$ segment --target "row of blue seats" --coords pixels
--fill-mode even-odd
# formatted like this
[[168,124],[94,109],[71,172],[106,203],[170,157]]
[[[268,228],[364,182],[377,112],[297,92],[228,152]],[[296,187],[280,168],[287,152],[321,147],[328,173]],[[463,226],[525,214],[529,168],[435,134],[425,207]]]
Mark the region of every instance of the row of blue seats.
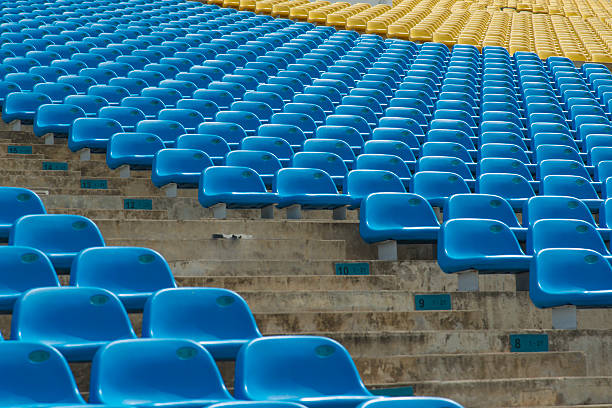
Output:
[[36,406],[88,407],[95,406],[115,407],[142,406],[232,408],[397,408],[423,407],[430,408],[462,408],[459,404],[447,399],[431,397],[413,397],[387,398],[374,395],[366,389],[349,354],[343,346],[328,338],[312,336],[263,337],[252,341],[242,348],[236,362],[234,396],[230,395],[210,354],[201,344],[185,339],[132,339],[110,342],[102,347],[96,355],[92,364],[89,399],[89,406],[80,395],[68,364],[58,351],[43,343],[22,341],[0,342],[0,367],[11,374],[0,386],[2,404],[16,408]]

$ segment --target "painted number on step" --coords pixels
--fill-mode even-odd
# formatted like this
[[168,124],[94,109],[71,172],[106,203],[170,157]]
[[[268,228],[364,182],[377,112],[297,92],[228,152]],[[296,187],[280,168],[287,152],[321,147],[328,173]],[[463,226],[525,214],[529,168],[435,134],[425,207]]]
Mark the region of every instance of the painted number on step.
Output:
[[130,210],[134,209],[135,210],[152,210],[152,200],[148,199],[124,199],[124,209]]
[[107,189],[107,180],[82,179],[81,178],[80,184],[82,189]]
[[384,388],[377,389],[373,389],[369,390],[372,394],[382,396],[394,397],[409,396],[414,396],[414,390],[412,386],[408,386],[406,387]]
[[67,171],[68,169],[68,163],[66,162],[43,162],[42,165],[42,169],[45,170],[50,170]]
[[510,336],[510,352],[547,352],[549,347],[549,342],[547,334],[515,334]]
[[415,310],[451,310],[451,298],[450,294],[434,294],[430,295],[415,295]]
[[10,154],[32,154],[32,146],[11,146],[9,145],[6,151]]
[[365,262],[361,263],[335,263],[335,274],[338,275],[350,276],[361,275],[370,275],[369,264]]

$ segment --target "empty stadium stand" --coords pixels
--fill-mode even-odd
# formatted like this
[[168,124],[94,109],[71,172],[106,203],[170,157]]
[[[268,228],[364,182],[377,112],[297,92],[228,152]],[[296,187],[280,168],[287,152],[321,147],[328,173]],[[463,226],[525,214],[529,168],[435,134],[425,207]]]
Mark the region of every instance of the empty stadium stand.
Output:
[[159,0],[19,1],[0,4],[0,242],[0,334],[0,365],[7,380],[0,383],[0,406],[145,406],[239,408],[308,408],[612,407],[612,292],[610,240],[612,225],[612,91],[609,4],[596,1],[504,1],[402,0],[391,5],[299,0]]

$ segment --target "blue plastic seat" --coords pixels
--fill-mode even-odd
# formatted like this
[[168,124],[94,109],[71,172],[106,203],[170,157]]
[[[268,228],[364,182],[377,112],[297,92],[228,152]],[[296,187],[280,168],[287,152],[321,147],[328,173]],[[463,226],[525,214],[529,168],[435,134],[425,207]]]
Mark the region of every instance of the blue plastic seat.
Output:
[[155,119],[160,111],[165,108],[164,104],[160,99],[151,97],[135,96],[134,97],[130,96],[125,98],[121,100],[120,106],[125,107],[129,107],[138,109],[145,114],[146,119]]
[[533,177],[530,171],[527,167],[524,162],[518,159],[510,158],[481,158],[479,162],[479,174],[496,173],[504,173],[520,175],[529,181],[533,181]]
[[262,136],[245,137],[241,142],[240,148],[243,150],[255,150],[268,152],[274,154],[282,165],[287,168],[294,153],[294,152],[290,144],[285,139],[278,137]]
[[106,156],[106,161],[109,168],[114,169],[127,165],[131,169],[136,170],[151,169],[152,163],[156,152],[164,148],[163,141],[157,136],[151,133],[143,133],[131,132],[129,133],[116,133],[111,136],[108,142]]
[[65,98],[64,103],[66,104],[78,106],[80,108],[84,111],[87,117],[93,117],[97,116],[99,110],[104,107],[108,106],[108,102],[103,98],[91,95],[70,95]]
[[[51,263],[44,253],[31,247],[13,246],[0,247],[1,280],[0,295],[0,311],[5,312],[11,312],[15,302],[22,294],[30,289],[40,287],[52,287],[60,285],[53,267]],[[9,187],[4,187],[1,189],[9,189]]]
[[10,123],[15,120],[19,120],[23,124],[32,124],[34,120],[37,109],[44,104],[51,104],[52,102],[50,98],[45,94],[32,92],[15,92],[7,94],[2,109],[2,120],[6,123]]
[[74,406],[85,407],[86,404],[80,394],[70,368],[60,353],[55,349],[39,342],[22,341],[0,342],[0,368],[13,373],[2,381],[1,390],[3,404],[7,406],[19,407],[30,406]]
[[[190,340],[170,339],[139,339],[113,342],[102,348],[93,361],[90,388],[90,403],[99,404],[113,404],[131,406],[157,406],[162,405],[170,408],[207,406],[217,402],[234,401],[223,384],[219,371],[210,354],[205,348]],[[163,369],[151,369],[152,365]]]
[[593,210],[598,210],[602,202],[602,201],[590,181],[581,176],[569,175],[548,175],[542,181],[542,189],[541,194],[546,195],[563,195],[577,198],[583,201],[587,206]]
[[610,278],[612,270],[608,261],[598,252],[588,249],[563,249],[553,248],[540,251],[534,258],[530,271],[530,284],[529,288],[530,298],[536,307],[542,308],[572,305],[583,307],[609,307],[612,303],[611,282]]
[[98,117],[101,118],[114,120],[120,124],[124,131],[129,132],[134,131],[138,122],[146,119],[145,115],[143,112],[136,108],[121,106],[109,106],[101,108],[98,113]]
[[52,346],[59,350],[68,361],[90,361],[100,347],[113,340],[136,338],[126,312],[117,297],[104,289],[92,288],[57,287],[32,289],[19,298],[15,304],[11,326],[11,340],[34,341]]
[[426,199],[417,194],[403,193],[382,192],[368,195],[361,203],[360,216],[360,235],[365,242],[372,243],[393,240],[403,242],[430,242],[436,240],[439,227],[439,223],[431,206]]
[[158,114],[158,120],[169,120],[174,121],[179,123],[183,126],[187,133],[195,133],[197,128],[199,124],[205,121],[205,119],[200,112],[192,109],[179,108],[175,109],[165,109],[161,110]]
[[170,88],[154,87],[149,87],[142,90],[141,95],[143,97],[151,97],[156,98],[160,100],[164,103],[165,107],[170,108],[175,107],[178,100],[182,99],[181,93],[175,89]]
[[40,250],[46,254],[58,271],[69,269],[76,254],[83,249],[96,246],[104,246],[104,240],[96,225],[87,218],[75,215],[51,214],[34,214],[23,216],[15,221],[9,237],[9,245],[20,246],[29,246]]
[[307,168],[314,168],[326,171],[333,179],[337,186],[341,186],[344,178],[349,171],[341,157],[333,153],[325,152],[299,152],[294,155],[292,163],[292,167]]
[[171,147],[175,146],[178,137],[186,133],[185,128],[178,122],[170,120],[143,120],[138,123],[136,129],[137,132],[151,133],[157,135],[164,143],[167,147]]
[[160,188],[168,184],[173,183],[182,188],[196,188],[203,170],[214,165],[208,155],[202,151],[193,149],[161,149],[155,155],[152,164],[152,170],[151,179],[154,185]]
[[456,194],[449,198],[443,212],[445,221],[452,219],[468,218],[481,219],[490,219],[502,222],[513,232],[519,241],[525,241],[527,234],[527,228],[523,228],[519,223],[511,206],[501,197],[488,194]]
[[393,172],[385,170],[351,170],[345,178],[342,191],[350,197],[350,205],[349,209],[355,209],[360,207],[363,200],[369,195],[373,193],[384,192],[391,192],[406,193],[404,185],[398,176]]
[[299,127],[307,138],[313,136],[317,126],[313,119],[309,116],[305,114],[295,113],[275,113],[270,119],[270,124],[282,124],[291,125]]
[[527,243],[529,249],[535,256],[542,250],[550,248],[581,248],[593,250],[606,257],[611,257],[605,243],[593,224],[583,220],[567,219],[541,219],[536,221],[531,225],[530,232],[530,239]]
[[215,116],[215,121],[222,122],[233,123],[242,127],[248,136],[252,136],[256,134],[257,130],[261,124],[261,122],[256,115],[250,112],[246,111],[222,111],[218,112]]
[[127,89],[131,96],[139,96],[140,92],[148,86],[145,80],[137,78],[117,77],[110,79],[109,86],[119,86]]
[[32,191],[24,188],[14,187],[0,187],[0,240],[7,242],[11,230],[16,220],[25,215],[36,214],[46,214],[46,209],[40,198]]
[[356,169],[385,170],[394,173],[406,186],[410,181],[412,175],[408,167],[401,157],[390,154],[362,154],[357,157]]
[[[222,166],[214,166],[206,169],[202,174],[199,185],[198,195],[198,199],[201,205],[206,208],[212,207],[220,204],[226,208],[260,208],[264,209],[278,202],[278,196],[274,193],[267,192],[264,183],[255,171],[246,167]],[[220,211],[219,217],[225,218],[224,211]]]
[[490,194],[499,196],[505,199],[515,210],[520,209],[527,200],[536,195],[528,180],[521,176],[516,174],[504,173],[487,173],[479,176],[476,187],[476,192],[482,194]]
[[472,173],[465,162],[461,159],[455,157],[443,156],[423,156],[418,159],[417,166],[418,171],[438,171],[455,173],[464,179],[464,181],[473,185],[474,179]]
[[[311,168],[294,168],[280,169],[276,176],[275,183],[275,187],[279,197],[278,208],[290,207],[296,205],[303,209],[334,209],[346,206],[350,203],[349,197],[344,194],[339,194],[332,178],[323,170]],[[287,214],[291,218],[296,218],[296,214]]]
[[[277,337],[265,337],[252,341],[241,350],[236,361],[235,396],[239,399],[264,401],[269,400],[295,402],[301,403],[311,408],[356,407],[359,403],[377,398],[366,389],[361,380],[354,364],[345,348],[333,340],[327,338],[310,336],[281,336]],[[302,368],[290,377],[285,377],[284,381],[278,381],[279,374],[291,369],[297,363]]]
[[112,119],[96,118],[77,118],[72,124],[69,130],[68,142],[68,146],[74,153],[82,149],[88,148],[94,151],[106,151],[108,141],[113,134],[124,132],[119,122]]
[[164,78],[164,76],[158,72],[141,70],[136,69],[127,74],[127,78],[137,78],[146,81],[148,85],[153,87],[158,85]]
[[70,278],[70,285],[78,287],[95,287],[105,289],[115,294],[123,304],[126,310],[131,311],[142,310],[146,302],[157,290],[176,287],[171,270],[164,258],[157,252],[146,248],[124,247],[99,247],[82,250],[74,260]]
[[461,176],[455,173],[438,171],[421,171],[414,174],[410,182],[411,187],[410,191],[426,199],[432,206],[436,207],[443,208],[449,197],[455,194],[469,194],[470,190],[468,186]]
[[38,138],[48,133],[59,134],[67,136],[70,128],[74,120],[86,117],[86,113],[79,107],[75,105],[65,104],[46,104],[40,106],[38,109],[34,119],[33,129],[34,133]]
[[216,135],[223,138],[232,149],[236,149],[242,140],[247,136],[243,128],[239,125],[233,123],[223,122],[203,122],[198,127],[198,133]]
[[276,173],[283,167],[276,156],[270,152],[254,150],[235,150],[226,154],[225,163],[226,166],[248,167],[256,171],[266,186],[271,186],[275,178]]
[[528,272],[531,258],[523,252],[515,236],[507,225],[500,221],[489,219],[482,219],[464,218],[445,221],[440,230],[438,238],[438,253],[437,257],[440,268],[447,273],[460,272],[472,269],[488,272],[507,273]]
[[130,94],[128,90],[120,86],[100,85],[94,85],[89,87],[87,91],[87,95],[92,95],[102,97],[107,100],[110,105],[119,105],[123,99],[130,96]]
[[591,181],[591,177],[584,165],[581,161],[554,159],[547,159],[539,162],[539,176],[542,181],[546,176],[553,175],[572,175],[579,176]]
[[194,149],[202,151],[207,154],[214,164],[215,165],[223,165],[225,162],[225,155],[230,152],[230,147],[223,137],[212,134],[184,134],[177,139],[176,148],[179,149]]
[[[160,338],[183,338],[192,340],[197,342],[206,348],[216,360],[234,360],[241,346],[256,338],[261,336],[249,307],[242,297],[234,292],[225,289],[209,288],[182,288],[160,290],[152,296],[146,304],[143,316],[143,337]],[[176,319],[180,315],[185,319]]]

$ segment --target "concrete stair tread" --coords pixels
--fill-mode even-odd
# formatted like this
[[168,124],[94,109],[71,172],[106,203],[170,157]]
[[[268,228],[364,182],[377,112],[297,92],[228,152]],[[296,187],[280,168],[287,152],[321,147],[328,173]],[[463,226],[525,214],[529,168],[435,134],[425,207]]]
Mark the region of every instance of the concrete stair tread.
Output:
[[612,386],[612,376],[589,376],[573,377],[550,377],[519,379],[461,380],[453,381],[429,381],[405,383],[381,384],[366,384],[371,388],[413,387],[415,395],[434,396],[450,398],[467,407],[473,408],[541,406],[578,406],[585,405],[590,406],[600,404],[604,405],[609,404]]

